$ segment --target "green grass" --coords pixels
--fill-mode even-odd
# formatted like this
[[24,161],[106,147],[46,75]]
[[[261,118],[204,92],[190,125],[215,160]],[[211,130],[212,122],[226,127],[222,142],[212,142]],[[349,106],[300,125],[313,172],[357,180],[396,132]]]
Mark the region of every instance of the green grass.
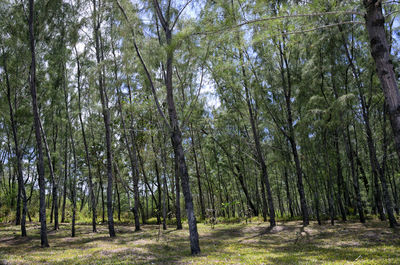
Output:
[[49,231],[50,248],[40,248],[39,223],[28,224],[28,238],[24,239],[19,236],[19,227],[8,225],[0,225],[0,264],[161,264],[400,264],[400,231],[388,228],[386,223],[373,220],[364,225],[355,222],[339,223],[332,227],[327,223],[321,226],[314,223],[304,229],[299,221],[281,222],[272,230],[268,229],[268,223],[252,222],[253,223],[217,224],[214,229],[204,224],[198,224],[202,254],[197,256],[191,256],[188,237],[187,224],[182,231],[176,231],[172,225],[167,231],[160,230],[158,225],[144,225],[142,231],[134,232],[134,227],[130,225],[116,225],[117,238],[109,239],[107,225],[98,225],[99,233],[91,233],[91,225],[77,225],[77,235],[74,239],[70,237],[70,224],[62,224],[59,231]]

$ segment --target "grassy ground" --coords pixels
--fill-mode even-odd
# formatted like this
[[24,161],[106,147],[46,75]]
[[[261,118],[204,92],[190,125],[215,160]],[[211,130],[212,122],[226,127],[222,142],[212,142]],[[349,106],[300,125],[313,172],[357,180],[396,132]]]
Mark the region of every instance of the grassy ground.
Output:
[[18,226],[0,225],[0,264],[156,264],[400,264],[400,231],[388,228],[386,223],[382,223],[378,221],[369,221],[365,226],[358,223],[340,223],[332,227],[328,224],[320,226],[313,223],[304,229],[299,222],[292,222],[280,223],[273,229],[269,231],[267,223],[238,224],[217,224],[214,229],[207,225],[199,224],[200,241],[202,254],[194,257],[190,255],[187,226],[184,226],[184,230],[178,231],[171,226],[167,231],[160,231],[158,226],[154,225],[143,226],[143,230],[139,232],[133,232],[133,226],[116,225],[117,236],[114,240],[109,238],[107,227],[103,225],[98,227],[99,233],[91,233],[91,225],[78,225],[76,238],[70,238],[70,225],[62,224],[58,232],[49,232],[50,248],[40,249],[39,224],[29,224],[28,229],[29,239],[19,238]]

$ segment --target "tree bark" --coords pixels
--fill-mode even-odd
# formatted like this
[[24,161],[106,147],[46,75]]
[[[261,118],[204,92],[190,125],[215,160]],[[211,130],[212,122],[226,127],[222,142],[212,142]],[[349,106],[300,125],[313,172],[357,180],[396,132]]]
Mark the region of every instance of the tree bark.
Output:
[[[171,140],[175,155],[177,159],[184,197],[188,220],[190,236],[191,254],[200,254],[200,249],[196,218],[194,212],[193,200],[190,188],[188,171],[185,159],[184,151],[182,143],[182,135],[179,124],[175,104],[173,93],[173,84],[172,79],[173,67],[172,69],[173,61],[173,51],[169,48],[167,52],[166,72],[165,81],[167,93],[166,99],[167,103],[170,122]],[[163,26],[167,46],[171,45],[172,39],[172,29],[170,28],[169,21],[166,21],[163,15],[157,0],[153,0],[153,2],[157,15]],[[171,14],[167,14],[168,19]]]
[[34,13],[34,0],[29,0],[29,17],[28,21],[29,27],[29,36],[31,57],[30,76],[29,80],[32,100],[32,108],[34,120],[35,134],[36,140],[37,162],[37,168],[39,177],[40,201],[40,209],[39,213],[41,225],[41,229],[40,233],[41,239],[41,247],[49,247],[47,235],[46,216],[45,193],[44,163],[42,142],[40,128],[40,118],[38,108],[37,100],[36,79],[36,65],[35,42],[35,37],[34,26],[35,22]]
[[175,154],[174,164],[175,166],[175,189],[176,195],[175,208],[176,214],[177,230],[182,230],[181,212],[180,201],[180,188],[181,182],[180,184],[179,168],[177,159]]
[[394,71],[394,67],[390,55],[389,45],[386,38],[385,25],[384,27],[385,20],[382,11],[382,1],[378,0],[363,0],[364,7],[366,8],[367,12],[365,16],[367,32],[369,37],[371,52],[373,58],[375,62],[376,70],[378,76],[380,80],[385,97],[385,101],[387,105],[394,137],[395,147],[397,154],[400,160],[400,94]]

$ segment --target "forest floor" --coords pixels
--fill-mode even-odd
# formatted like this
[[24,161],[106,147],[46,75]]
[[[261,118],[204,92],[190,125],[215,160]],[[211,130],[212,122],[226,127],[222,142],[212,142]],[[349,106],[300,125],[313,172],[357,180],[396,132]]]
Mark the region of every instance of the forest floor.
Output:
[[0,264],[157,264],[400,264],[400,229],[389,229],[387,222],[381,222],[373,220],[364,225],[352,222],[344,223],[338,223],[332,226],[327,223],[320,226],[314,222],[304,229],[299,221],[280,223],[272,230],[268,229],[268,223],[234,224],[217,224],[213,230],[209,225],[198,224],[202,254],[197,256],[191,256],[189,243],[187,226],[182,230],[178,231],[171,225],[167,231],[160,230],[158,225],[146,225],[142,227],[142,231],[134,232],[134,227],[126,225],[116,225],[117,238],[109,239],[107,225],[98,225],[98,233],[91,233],[91,225],[77,225],[77,234],[75,238],[70,237],[70,224],[62,224],[59,231],[49,231],[49,238],[50,248],[40,248],[40,242],[39,231],[40,227],[38,223],[28,225],[28,238],[24,239],[19,236],[19,227],[8,225],[0,225]]

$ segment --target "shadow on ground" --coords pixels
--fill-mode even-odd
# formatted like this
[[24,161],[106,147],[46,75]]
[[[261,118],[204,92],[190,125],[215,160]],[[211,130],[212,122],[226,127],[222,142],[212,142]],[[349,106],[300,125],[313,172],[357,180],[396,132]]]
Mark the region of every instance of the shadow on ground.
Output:
[[109,238],[107,227],[102,225],[98,225],[98,233],[92,233],[90,225],[78,225],[75,238],[70,237],[70,227],[67,223],[60,226],[60,230],[49,232],[50,248],[40,248],[39,228],[38,224],[29,224],[28,229],[29,238],[25,239],[18,236],[19,232],[17,226],[0,226],[0,264],[160,264],[323,264],[400,264],[400,245],[399,230],[387,228],[386,224],[375,220],[365,225],[354,223],[339,223],[335,226],[311,224],[307,227],[302,227],[300,222],[279,223],[271,230],[266,223],[216,225],[214,230],[207,226],[199,223],[200,243],[203,254],[191,257],[187,227],[180,231],[170,228],[166,231],[162,231],[158,225],[149,225],[143,226],[142,231],[134,232],[134,227],[125,225],[116,226],[117,238]]

